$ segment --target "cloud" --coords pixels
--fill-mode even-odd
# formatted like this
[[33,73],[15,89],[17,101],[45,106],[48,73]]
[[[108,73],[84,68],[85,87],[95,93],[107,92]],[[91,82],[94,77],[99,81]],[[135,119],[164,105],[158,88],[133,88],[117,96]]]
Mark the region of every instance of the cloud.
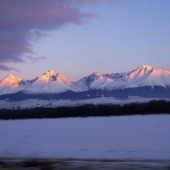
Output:
[[31,56],[27,56],[27,58],[31,60],[32,62],[36,62],[40,60],[46,60],[46,57],[36,57],[36,58]]
[[0,70],[7,71],[16,70],[14,71],[19,71],[19,70],[12,67],[9,67],[3,64],[0,64]]
[[[6,71],[13,69],[2,64],[12,62],[24,62],[28,54],[32,54],[34,53],[31,45],[31,41],[35,39],[35,37],[42,37],[47,35],[46,32],[57,29],[69,24],[75,24],[79,25],[83,23],[93,16],[91,13],[86,13],[81,11],[80,6],[76,7],[75,3],[84,4],[82,3],[86,3],[111,2],[119,2],[122,0],[74,0],[76,1],[70,0],[0,0],[0,61],[1,65],[0,69]],[[42,58],[34,58],[35,59],[33,60],[38,60]],[[33,58],[29,57],[32,61]]]
[[[77,24],[81,24],[84,18],[88,18],[90,14],[83,13],[78,9],[74,7],[69,3],[65,0],[60,1],[60,0],[56,1],[52,0],[14,0],[0,0],[0,62],[10,62],[8,61],[17,62],[22,62],[24,59],[22,54],[29,53],[33,53],[31,46],[30,41],[33,35],[32,30],[36,30],[47,31],[59,28],[70,23]],[[37,34],[36,36],[42,36]]]

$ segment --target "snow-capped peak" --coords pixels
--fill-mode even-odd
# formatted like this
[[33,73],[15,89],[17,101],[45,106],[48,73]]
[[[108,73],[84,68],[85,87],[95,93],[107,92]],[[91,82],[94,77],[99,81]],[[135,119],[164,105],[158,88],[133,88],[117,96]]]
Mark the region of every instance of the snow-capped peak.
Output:
[[129,75],[125,78],[130,80],[136,78],[143,78],[149,75],[153,70],[154,69],[150,66],[146,65],[141,65],[143,66],[140,66],[136,69],[131,72],[130,75]]
[[43,78],[41,79],[48,79],[53,76],[56,76],[58,73],[57,72],[53,70],[50,70],[39,77]]
[[61,74],[53,70],[49,70],[49,71],[45,73],[36,79],[31,86],[29,90],[29,91],[33,92],[37,92],[39,93],[43,92],[48,93],[56,93],[63,92],[69,90],[71,90],[72,86],[72,83],[68,80]]
[[22,82],[22,78],[15,77],[14,75],[9,75],[6,77],[2,80],[1,80],[0,84],[1,88],[3,86],[18,87],[20,82],[21,80]]
[[102,88],[114,82],[112,79],[106,77],[101,75],[97,72],[94,72],[94,73],[79,80],[75,83],[76,85],[80,90],[81,91],[85,91],[91,89],[104,89]]
[[157,86],[161,86],[165,87],[170,85],[170,71],[165,70],[161,69],[154,68],[150,66],[146,65],[145,65],[138,67],[138,68],[130,73],[126,78],[127,82],[127,86],[125,87],[134,87],[149,86],[153,86],[151,87]]
[[94,72],[93,75],[94,76],[101,76],[98,72]]
[[38,84],[53,82],[53,83],[57,82],[60,83],[62,82],[67,84],[71,84],[71,82],[65,78],[62,74],[57,72],[53,70],[49,70],[49,71],[45,73],[39,77],[38,78],[34,83],[35,84],[39,83]]
[[45,73],[42,75],[51,76],[57,74],[57,72],[53,70],[50,70]]
[[154,67],[147,65],[142,65],[137,68],[148,70],[152,69]]
[[22,78],[19,78],[12,75],[9,75],[7,76],[3,79],[0,81],[0,94],[5,94],[14,93],[20,90],[19,87],[20,83],[22,80]]
[[127,75],[126,79],[130,80],[135,79],[139,79],[139,80],[143,79],[147,77],[153,78],[156,77],[154,78],[158,77],[157,78],[161,76],[166,77],[164,76],[168,76],[170,75],[170,71],[156,68],[154,68],[150,66],[146,65],[141,65],[143,66],[139,66],[136,70],[134,70],[128,75]]

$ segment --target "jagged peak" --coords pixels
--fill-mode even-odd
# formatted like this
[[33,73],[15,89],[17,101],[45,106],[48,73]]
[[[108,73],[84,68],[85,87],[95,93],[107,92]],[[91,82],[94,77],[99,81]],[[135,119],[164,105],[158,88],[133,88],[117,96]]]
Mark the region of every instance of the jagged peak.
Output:
[[97,72],[95,72],[91,75],[98,76],[102,76]]
[[22,78],[16,77],[13,75],[9,75],[5,77],[4,80],[17,80],[15,79],[19,80],[22,80]]
[[53,70],[49,70],[48,73],[55,73],[57,71]]
[[43,74],[43,76],[47,76],[50,77],[55,75],[59,72],[57,72],[53,70],[51,70],[47,71],[47,72]]
[[147,65],[143,65],[139,67],[135,70],[143,70],[145,72],[149,72],[147,71],[154,73],[152,72],[157,72],[157,76],[159,72],[161,75],[161,72],[164,72],[165,75],[165,72],[169,74],[170,72],[170,70],[161,69],[159,68],[155,68],[151,66]]
[[142,65],[140,66],[135,70],[134,70],[125,78],[127,79],[131,79],[131,80],[135,78],[140,79],[142,78],[143,79],[147,77],[151,77],[149,76],[153,77],[165,75],[163,76],[168,75],[170,74],[170,71],[161,69],[154,68],[148,65]]
[[6,76],[2,81],[1,79],[1,84],[2,86],[5,85],[16,86],[20,85],[18,84],[24,79],[16,77],[13,75],[10,75]]
[[70,81],[65,78],[67,77],[65,77],[60,73],[57,72],[53,70],[50,70],[48,71],[39,77],[37,79],[33,84],[37,84],[45,82],[44,83],[54,82],[52,83],[54,83],[58,81],[59,82],[64,82],[68,84],[72,84],[71,83]]
[[139,69],[143,69],[148,70],[153,69],[153,67],[148,65],[142,65],[137,68]]

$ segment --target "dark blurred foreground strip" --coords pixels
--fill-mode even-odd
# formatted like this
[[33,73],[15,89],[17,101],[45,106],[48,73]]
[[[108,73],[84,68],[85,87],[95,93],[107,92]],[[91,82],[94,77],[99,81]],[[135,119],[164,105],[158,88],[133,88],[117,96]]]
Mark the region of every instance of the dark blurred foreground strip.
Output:
[[24,159],[9,159],[1,158],[0,161],[0,170],[15,169],[20,169],[25,170],[23,169],[36,170],[45,170],[66,169],[87,169],[91,170],[96,169],[112,169],[116,170],[125,169],[134,169],[141,170],[139,169],[159,170],[170,170],[170,160],[110,160],[104,159],[100,160],[94,159],[28,159],[30,158]]

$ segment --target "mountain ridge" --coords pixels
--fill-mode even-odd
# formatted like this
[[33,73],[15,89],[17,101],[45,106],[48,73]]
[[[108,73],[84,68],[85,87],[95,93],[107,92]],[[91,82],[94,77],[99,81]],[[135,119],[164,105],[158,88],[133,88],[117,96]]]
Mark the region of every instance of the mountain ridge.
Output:
[[102,75],[97,72],[91,74],[82,78],[75,82],[70,81],[60,73],[53,70],[50,70],[38,77],[34,79],[30,80],[24,80],[21,78],[16,77],[10,74],[0,81],[0,95],[5,94],[15,93],[20,91],[24,91],[27,93],[62,93],[67,91],[80,92],[94,90],[105,90],[110,91],[120,89],[126,89],[142,87],[148,86],[153,88],[159,86],[165,88],[170,88],[170,71],[156,68],[146,65],[142,65],[137,68],[133,70],[126,73],[120,73],[102,74]]

